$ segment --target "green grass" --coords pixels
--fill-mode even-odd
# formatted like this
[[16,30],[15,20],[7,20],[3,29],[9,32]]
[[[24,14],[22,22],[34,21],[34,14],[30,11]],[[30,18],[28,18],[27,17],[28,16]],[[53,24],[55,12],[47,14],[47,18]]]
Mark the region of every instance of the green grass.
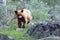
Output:
[[25,34],[27,30],[27,28],[26,28],[23,30],[18,31],[13,29],[11,30],[12,29],[5,30],[7,29],[3,29],[1,33],[0,31],[0,33],[10,36],[16,40],[35,40],[35,38],[33,38],[30,36],[28,36]]
[[36,39],[31,37],[31,36],[26,35],[26,33],[29,27],[26,26],[26,28],[22,30],[18,31],[15,29],[19,26],[17,26],[17,22],[18,21],[15,20],[11,21],[9,25],[10,27],[8,30],[4,28],[2,30],[0,33],[4,34],[5,35],[9,36],[16,40],[36,40]]
[[[26,26],[26,28],[24,30],[16,31],[16,29],[18,26],[17,20],[12,20],[9,24],[10,28],[7,30],[3,28],[1,32],[0,33],[13,37],[15,40],[36,40],[36,39],[32,37],[27,35],[27,37],[25,34],[27,31],[29,27],[27,27],[31,25],[30,24]],[[40,11],[36,10],[38,11],[35,10],[31,12],[34,14],[32,14],[34,17],[32,21],[33,22],[35,22],[39,20],[44,20],[48,19],[47,14],[44,14],[47,12],[42,11]]]

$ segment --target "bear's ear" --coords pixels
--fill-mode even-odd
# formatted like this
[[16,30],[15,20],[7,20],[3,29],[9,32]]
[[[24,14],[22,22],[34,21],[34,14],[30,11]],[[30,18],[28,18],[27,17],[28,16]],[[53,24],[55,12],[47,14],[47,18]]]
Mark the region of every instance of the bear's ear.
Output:
[[23,12],[23,10],[20,11]]
[[17,13],[17,11],[14,12]]

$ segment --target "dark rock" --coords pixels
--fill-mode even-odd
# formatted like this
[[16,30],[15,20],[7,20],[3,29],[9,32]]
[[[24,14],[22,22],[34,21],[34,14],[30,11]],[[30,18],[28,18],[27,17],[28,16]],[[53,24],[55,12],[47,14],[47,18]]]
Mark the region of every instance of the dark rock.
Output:
[[0,34],[0,40],[13,40],[15,39],[11,39],[6,35]]
[[7,24],[3,24],[1,21],[0,24],[0,29],[1,31],[3,27],[4,28],[8,30],[9,29],[9,25]]
[[56,29],[53,33],[53,35],[58,36],[60,36],[60,29]]
[[39,22],[35,22],[33,25],[32,24],[30,29],[28,29],[27,34],[34,37],[39,39],[42,38],[48,37],[53,35],[54,36],[60,36],[60,21],[37,21]]

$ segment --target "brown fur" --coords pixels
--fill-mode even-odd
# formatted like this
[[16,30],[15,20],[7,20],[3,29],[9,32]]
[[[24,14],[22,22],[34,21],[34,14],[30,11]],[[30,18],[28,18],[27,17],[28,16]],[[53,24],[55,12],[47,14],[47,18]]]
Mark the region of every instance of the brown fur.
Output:
[[[23,25],[30,23],[30,22],[32,19],[31,12],[30,11],[26,9],[21,9],[23,10],[18,10],[14,12],[16,13],[18,20],[18,27],[21,28],[25,28],[25,26]],[[22,25],[22,23],[23,23],[23,24]]]

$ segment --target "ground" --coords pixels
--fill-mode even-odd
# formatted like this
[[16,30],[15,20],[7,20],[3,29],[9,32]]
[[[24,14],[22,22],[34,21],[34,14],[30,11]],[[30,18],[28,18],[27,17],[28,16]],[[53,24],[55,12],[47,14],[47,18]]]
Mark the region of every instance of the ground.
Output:
[[[24,30],[16,31],[17,25],[17,20],[12,20],[14,21],[11,21],[9,25],[11,27],[8,29],[3,28],[1,32],[0,30],[0,34],[1,33],[8,36],[12,39],[17,40],[38,40],[36,39],[31,36],[26,35],[26,33],[29,28],[27,25],[26,28]],[[56,40],[53,38],[45,39],[47,38],[43,39],[46,40]]]
[[[36,39],[29,36],[26,36],[25,33],[27,32],[28,28],[27,26],[24,30],[16,31],[15,27],[16,29],[17,23],[16,22],[18,21],[14,20],[12,21],[11,21],[10,25],[9,23],[10,27],[8,30],[4,28],[2,30],[0,33],[7,35],[12,38],[16,40],[36,40]],[[15,24],[14,25],[14,23],[15,23]]]

